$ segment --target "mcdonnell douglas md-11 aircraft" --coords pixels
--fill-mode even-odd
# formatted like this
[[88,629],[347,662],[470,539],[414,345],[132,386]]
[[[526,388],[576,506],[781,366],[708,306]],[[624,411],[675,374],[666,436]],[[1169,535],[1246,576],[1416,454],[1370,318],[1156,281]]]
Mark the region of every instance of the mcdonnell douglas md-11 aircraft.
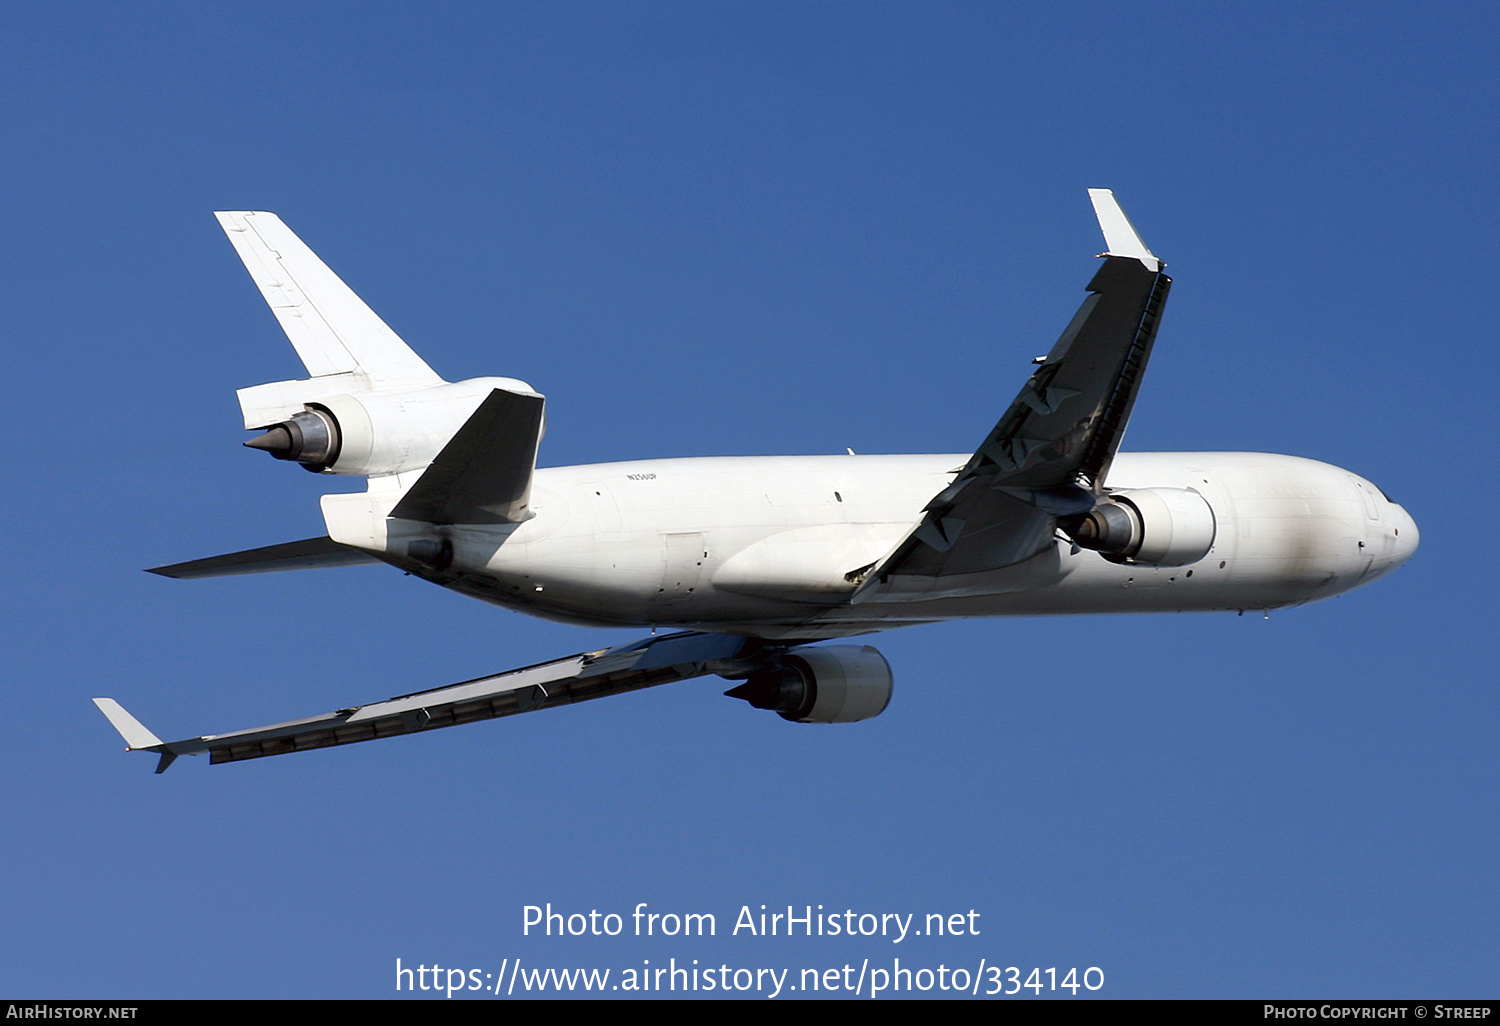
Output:
[[1367,480],[1337,467],[1292,456],[1243,453],[1117,453],[1154,343],[1171,282],[1107,189],[1089,192],[1108,247],[1076,315],[973,455],[685,458],[553,468],[535,466],[545,424],[544,397],[519,379],[479,378],[449,384],[437,375],[273,213],[238,211],[215,215],[311,375],[239,390],[245,428],[262,432],[243,444],[318,473],[367,476],[367,491],[322,497],[326,536],[158,568],[163,577],[192,578],[380,562],[485,601],[568,623],[653,628],[638,642],[266,727],[164,743],[110,698],[94,700],[132,749],[159,753],[158,774],[180,755],[207,752],[215,764],[394,736],[576,702],[708,674],[741,682],[726,694],[803,723],[853,722],[881,714],[892,695],[892,670],[873,646],[812,644],[910,624],[1001,615],[1268,609],[1319,600],[1369,582],[1409,559],[1420,538],[1412,518]]

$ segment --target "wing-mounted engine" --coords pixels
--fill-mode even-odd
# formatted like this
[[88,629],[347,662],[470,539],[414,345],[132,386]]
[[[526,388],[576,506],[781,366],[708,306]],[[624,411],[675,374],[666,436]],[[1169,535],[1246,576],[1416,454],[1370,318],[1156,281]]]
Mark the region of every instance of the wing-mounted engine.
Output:
[[314,472],[369,476],[394,474],[427,467],[494,390],[529,395],[537,394],[524,382],[507,378],[488,377],[411,389],[328,395],[304,403],[302,409],[278,423],[260,425],[264,433],[243,444],[266,451],[278,459],[295,461]]
[[878,650],[869,646],[840,645],[799,648],[748,674],[747,681],[724,694],[745,700],[757,708],[774,710],[786,720],[808,723],[847,723],[873,718],[885,710],[893,692],[893,676],[888,663]]
[[1216,536],[1216,522],[1212,507],[1200,493],[1192,489],[1152,488],[1117,492],[1086,514],[1061,520],[1060,525],[1079,546],[1095,550],[1113,562],[1169,567],[1183,566],[1197,562],[1210,551]]

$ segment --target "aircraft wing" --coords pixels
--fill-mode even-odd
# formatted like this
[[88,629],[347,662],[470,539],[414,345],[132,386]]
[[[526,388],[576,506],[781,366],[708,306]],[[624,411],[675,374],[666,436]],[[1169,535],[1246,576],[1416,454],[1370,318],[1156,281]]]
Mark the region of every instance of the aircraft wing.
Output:
[[128,749],[159,753],[158,774],[181,755],[209,754],[212,765],[397,736],[579,702],[719,672],[755,643],[743,637],[687,632],[645,639],[619,647],[579,654],[541,664],[298,720],[227,733],[163,742],[110,697],[93,700],[126,742]]
[[866,600],[894,575],[939,577],[998,569],[1024,561],[1052,544],[1056,518],[1090,511],[1122,437],[1149,358],[1170,285],[1162,265],[1138,237],[1109,190],[1089,190],[1108,248],[1080,309],[992,431],[946,489],[930,500],[917,527],[881,562],[851,573],[851,580],[863,579],[852,601]]

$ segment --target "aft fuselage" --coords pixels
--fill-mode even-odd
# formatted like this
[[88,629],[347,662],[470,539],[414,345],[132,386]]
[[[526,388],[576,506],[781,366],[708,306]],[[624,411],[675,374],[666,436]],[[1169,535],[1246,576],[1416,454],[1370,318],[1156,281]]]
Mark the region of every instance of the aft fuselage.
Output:
[[[448,588],[537,615],[571,622],[624,626],[662,625],[785,639],[847,636],[912,623],[1000,615],[1271,609],[1324,598],[1366,583],[1407,560],[1419,536],[1411,517],[1367,480],[1337,467],[1297,457],[1247,453],[1122,453],[1111,468],[1106,491],[1153,488],[1196,490],[1213,510],[1214,540],[1209,552],[1191,565],[1162,567],[1116,562],[1062,538],[1022,564],[954,577],[898,578],[854,604],[851,573],[882,559],[911,531],[925,505],[968,459],[960,455],[695,458],[537,469],[532,494],[533,517],[519,525],[435,527],[383,518],[377,492],[367,513],[350,518],[350,494],[324,506],[333,536]],[[412,542],[437,533],[452,543],[452,563],[440,571],[406,556]]]

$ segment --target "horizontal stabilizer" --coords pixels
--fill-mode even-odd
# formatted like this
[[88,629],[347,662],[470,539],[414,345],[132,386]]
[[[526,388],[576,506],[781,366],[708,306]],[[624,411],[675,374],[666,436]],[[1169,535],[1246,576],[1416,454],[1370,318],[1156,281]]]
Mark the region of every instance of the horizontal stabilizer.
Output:
[[518,523],[528,518],[531,483],[543,424],[544,398],[534,393],[523,394],[495,388],[470,417],[391,512],[391,517],[437,524],[479,524]]
[[177,579],[196,579],[291,570],[324,568],[379,563],[376,557],[338,543],[324,536],[201,559],[162,567],[150,568],[148,572]]

